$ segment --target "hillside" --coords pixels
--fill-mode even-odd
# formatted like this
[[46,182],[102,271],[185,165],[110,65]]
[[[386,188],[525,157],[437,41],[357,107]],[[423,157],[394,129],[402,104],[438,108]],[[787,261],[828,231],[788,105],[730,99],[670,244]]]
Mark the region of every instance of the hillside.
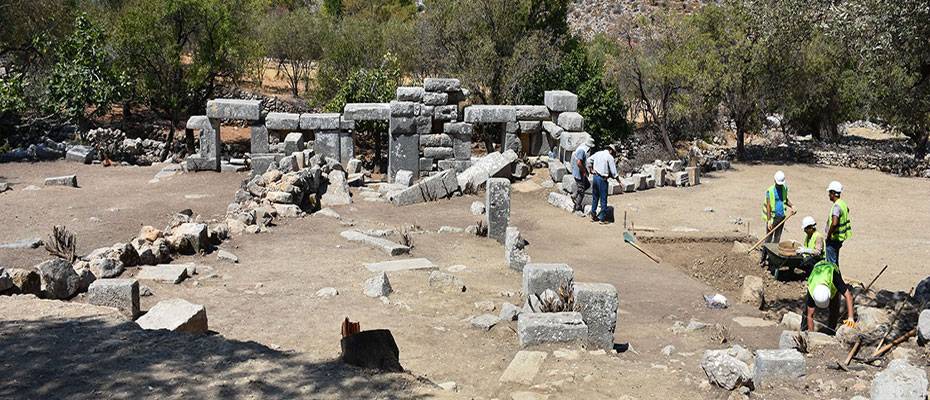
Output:
[[574,0],[568,19],[572,30],[586,38],[590,38],[594,34],[607,32],[615,28],[624,17],[631,17],[664,9],[683,12],[689,12],[707,3],[716,2],[712,0]]

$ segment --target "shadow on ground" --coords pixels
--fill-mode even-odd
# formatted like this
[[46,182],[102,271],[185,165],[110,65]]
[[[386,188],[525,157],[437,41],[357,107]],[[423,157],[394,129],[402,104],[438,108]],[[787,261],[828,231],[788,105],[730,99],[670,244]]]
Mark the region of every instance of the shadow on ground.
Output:
[[164,398],[289,398],[370,398],[415,399],[424,397],[411,390],[419,383],[408,374],[377,374],[347,366],[336,361],[310,362],[305,355],[274,350],[258,343],[230,340],[218,335],[197,335],[141,330],[132,322],[115,322],[95,317],[82,318],[0,321],[0,348],[3,354],[0,370],[5,382],[0,387],[0,399]]

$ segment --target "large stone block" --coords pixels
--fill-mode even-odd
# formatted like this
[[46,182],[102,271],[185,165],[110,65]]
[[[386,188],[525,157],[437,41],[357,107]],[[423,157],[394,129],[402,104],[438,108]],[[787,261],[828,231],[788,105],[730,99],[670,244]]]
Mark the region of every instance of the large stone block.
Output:
[[549,134],[549,136],[556,140],[559,140],[561,136],[564,131],[564,129],[557,124],[553,122],[547,121],[542,121],[542,128],[545,132]]
[[753,383],[757,388],[768,382],[780,380],[789,380],[798,378],[806,374],[806,362],[804,357],[801,353],[794,349],[787,349],[783,350],[757,350],[754,365]]
[[577,111],[577,104],[578,100],[577,95],[568,91],[560,90],[554,91],[544,91],[544,104],[553,112],[573,112]]
[[524,121],[544,121],[551,120],[551,115],[549,109],[544,105],[515,105],[516,119]]
[[512,150],[508,150],[503,153],[494,152],[487,155],[476,162],[462,173],[458,175],[458,183],[463,193],[474,193],[484,185],[489,178],[502,175],[505,173],[509,175],[512,170],[512,165],[518,158],[516,153]]
[[927,398],[928,386],[928,381],[926,372],[921,368],[910,365],[906,360],[898,359],[890,362],[887,368],[875,375],[871,385],[870,395],[872,400],[922,400]]
[[429,106],[443,106],[447,104],[449,97],[447,93],[443,92],[426,92],[423,96],[423,104]]
[[539,133],[542,131],[542,125],[540,121],[519,121],[520,131],[523,134],[531,135]]
[[547,132],[538,132],[540,133],[530,134],[529,139],[528,155],[533,156],[548,155],[552,149],[549,140]]
[[134,279],[99,279],[91,283],[88,290],[88,301],[90,304],[115,308],[130,319],[134,319],[140,314],[139,287],[138,281]]
[[328,158],[331,158],[338,161],[341,161],[341,148],[340,131],[336,130],[325,130],[315,132],[314,149],[315,154]]
[[90,164],[93,160],[95,158],[96,152],[94,148],[90,146],[76,145],[69,148],[66,154],[66,160],[68,161],[82,163],[86,164]]
[[574,283],[573,287],[574,305],[574,311],[581,313],[584,321],[588,328],[588,344],[595,347],[609,350],[613,348],[614,342],[614,334],[617,322],[619,299],[617,290],[613,285],[602,283]]
[[208,118],[227,120],[243,120],[256,121],[261,118],[260,108],[261,100],[223,99],[215,99],[207,101],[206,113]]
[[419,138],[420,146],[425,147],[453,147],[453,142],[452,137],[447,134],[430,134],[428,135],[420,135]]
[[44,184],[46,186],[61,186],[78,187],[77,179],[76,175],[66,175],[68,176],[50,177],[45,179]]
[[562,182],[565,176],[570,174],[569,170],[567,166],[561,162],[556,160],[549,160],[548,166],[550,177],[555,183]]
[[269,138],[268,131],[264,124],[252,124],[250,127],[250,153],[253,154],[269,153],[270,151]]
[[567,264],[545,263],[531,263],[524,266],[522,277],[522,292],[525,299],[530,295],[538,295],[548,289],[558,293],[561,287],[568,289],[573,288],[573,271]]
[[514,106],[488,105],[476,105],[465,108],[464,115],[465,122],[472,123],[499,123],[516,122],[516,114]]
[[[419,135],[413,134],[404,134],[402,135],[391,135],[389,139],[389,179],[393,182],[393,178],[398,170],[420,171]],[[392,125],[398,118],[391,118]]]
[[573,132],[580,132],[584,130],[584,119],[579,113],[575,112],[564,112],[559,114],[558,119],[558,125],[566,131]]
[[153,330],[166,329],[170,331],[192,333],[206,333],[208,330],[208,322],[205,307],[201,305],[194,304],[181,299],[170,299],[161,301],[154,306],[143,316],[139,318],[136,322],[142,329]]
[[433,114],[433,119],[437,121],[454,121],[458,119],[458,105],[446,105],[444,106],[435,106]]
[[390,105],[387,103],[350,103],[345,105],[343,112],[343,119],[348,120],[359,121],[386,120],[390,119]]
[[570,196],[566,194],[555,192],[551,192],[548,196],[548,203],[556,207],[564,210],[570,212],[574,212],[574,202]]
[[300,114],[294,113],[288,113],[272,112],[267,114],[265,121],[265,126],[270,130],[292,131],[300,129]]
[[570,153],[577,149],[581,145],[586,143],[590,140],[592,140],[591,136],[586,132],[563,132],[560,138],[560,145],[561,149],[565,151]]
[[416,102],[422,102],[424,94],[424,88],[417,86],[402,86],[397,88],[395,94],[395,98],[397,101]]
[[401,117],[411,118],[416,116],[419,105],[418,103],[406,101],[391,101],[390,104],[390,115],[392,118]]
[[340,129],[341,115],[338,113],[306,113],[300,115],[300,128],[304,130],[322,131],[337,131]]
[[515,227],[507,227],[506,232],[506,238],[504,243],[505,255],[505,263],[512,269],[518,271],[522,271],[525,265],[529,262],[530,258],[526,251],[527,242],[521,235],[519,230]]
[[340,156],[339,161],[344,165],[354,158],[354,137],[352,132],[343,130],[339,132],[339,154]]
[[391,117],[389,124],[389,135],[393,136],[402,135],[411,135],[417,133],[417,125],[415,117]]
[[425,91],[430,92],[457,92],[461,91],[461,83],[459,79],[447,78],[425,78],[423,86]]
[[583,341],[587,339],[588,329],[584,322],[581,314],[576,312],[560,312],[558,313],[521,313],[518,317],[517,332],[521,347],[525,347],[547,343]]
[[454,152],[453,148],[449,147],[423,147],[423,156],[426,158],[431,158],[435,160],[442,160],[454,158]]
[[291,155],[296,152],[302,152],[304,149],[304,142],[303,133],[299,132],[291,132],[285,137],[284,144],[284,153]]
[[506,238],[506,231],[509,223],[510,213],[510,208],[511,184],[508,178],[491,178],[487,180],[486,203],[486,213],[488,233],[488,238],[494,239],[503,244]]
[[423,115],[414,117],[415,128],[417,134],[427,135],[432,133],[433,121],[431,116],[426,116]]
[[210,245],[208,237],[208,228],[206,224],[198,223],[184,223],[179,226],[172,229],[172,233],[166,238],[169,245],[172,249],[183,254],[194,254],[200,252],[206,251]]
[[454,170],[445,170],[420,181],[414,185],[392,195],[391,198],[392,203],[398,206],[402,206],[431,201],[449,197],[458,191],[458,182],[456,179],[456,174]]

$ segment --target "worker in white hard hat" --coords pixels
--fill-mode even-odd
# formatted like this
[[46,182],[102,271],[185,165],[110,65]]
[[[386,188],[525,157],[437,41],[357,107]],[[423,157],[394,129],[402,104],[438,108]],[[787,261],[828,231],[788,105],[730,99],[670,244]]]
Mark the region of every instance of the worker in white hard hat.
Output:
[[839,255],[840,249],[845,241],[850,238],[852,233],[849,212],[849,208],[845,201],[841,197],[843,191],[843,187],[841,183],[837,181],[831,181],[827,188],[828,196],[832,204],[831,209],[825,224],[826,228],[825,251],[825,259],[839,266]]
[[806,310],[802,315],[801,330],[815,331],[814,314],[816,309],[829,308],[828,320],[826,326],[831,333],[835,332],[839,316],[840,296],[845,298],[847,317],[843,324],[852,328],[856,326],[854,315],[853,298],[844,281],[838,267],[833,263],[823,259],[815,265],[807,281]]
[[766,239],[766,243],[780,243],[783,226],[779,224],[786,218],[785,213],[785,208],[794,208],[788,197],[788,188],[786,184],[786,178],[783,171],[777,171],[774,176],[774,185],[770,186],[766,191],[763,205],[763,219],[766,224],[766,233],[772,232]]
[[797,251],[797,254],[801,255],[804,259],[801,266],[804,270],[810,271],[816,263],[823,259],[824,245],[824,238],[817,229],[816,222],[812,216],[807,216],[801,221],[802,228],[806,235],[802,245]]

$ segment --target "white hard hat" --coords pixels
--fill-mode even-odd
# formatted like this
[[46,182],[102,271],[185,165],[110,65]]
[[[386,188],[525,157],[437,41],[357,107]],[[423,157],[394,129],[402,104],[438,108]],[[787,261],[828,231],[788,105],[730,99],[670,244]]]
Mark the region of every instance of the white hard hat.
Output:
[[843,191],[843,187],[841,183],[837,181],[832,181],[828,186],[827,191],[832,191],[837,193],[841,193]]
[[816,222],[812,216],[807,216],[803,218],[802,223],[802,229],[805,229],[810,226],[816,226]]
[[776,172],[774,176],[774,180],[777,185],[784,185],[785,183],[786,178],[784,172],[780,170]]
[[830,299],[830,289],[826,285],[820,284],[815,287],[812,296],[815,303],[818,308],[825,308],[829,305]]

